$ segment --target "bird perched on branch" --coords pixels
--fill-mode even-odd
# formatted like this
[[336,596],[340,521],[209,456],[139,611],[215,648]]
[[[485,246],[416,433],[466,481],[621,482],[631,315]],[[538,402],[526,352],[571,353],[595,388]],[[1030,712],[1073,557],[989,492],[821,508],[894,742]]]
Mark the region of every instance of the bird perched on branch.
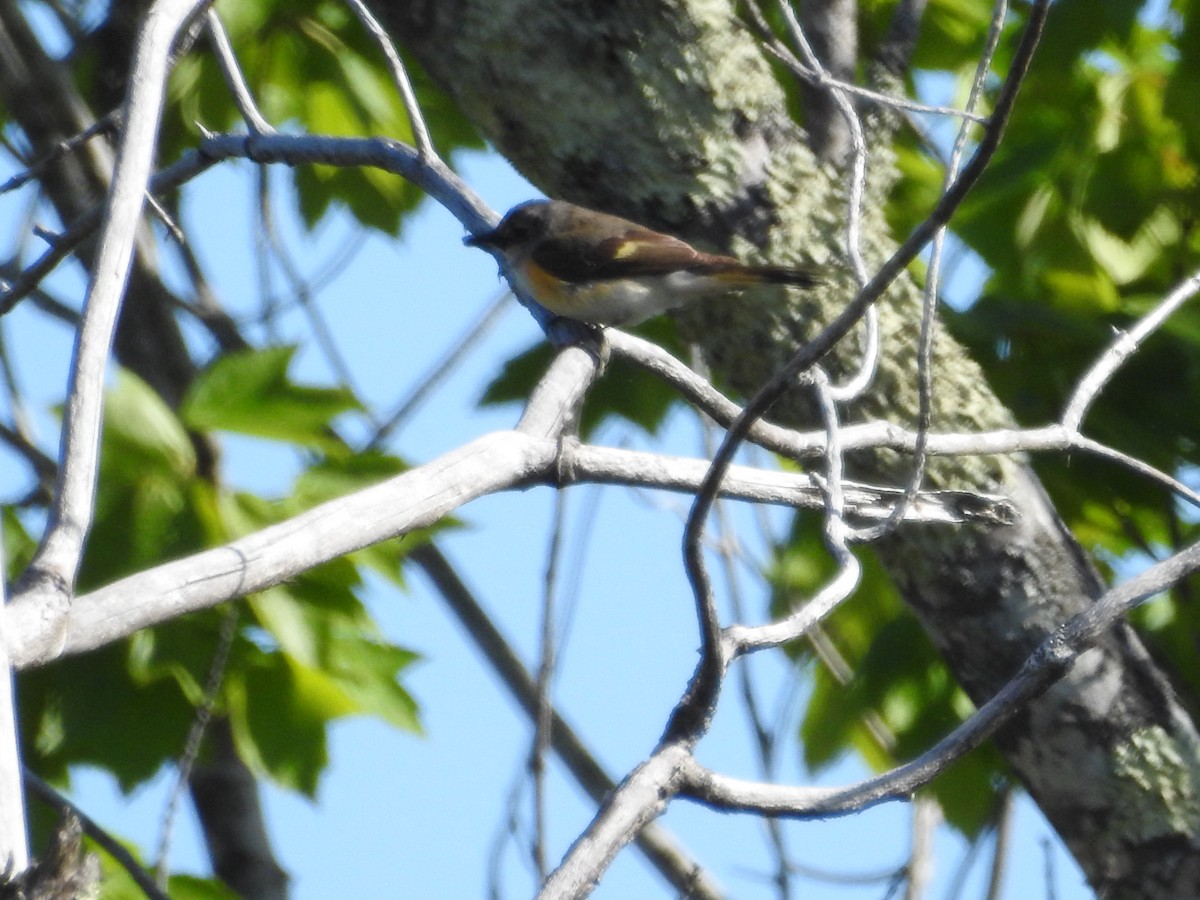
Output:
[[503,255],[513,278],[541,305],[558,316],[598,325],[631,325],[692,302],[762,283],[811,287],[819,281],[815,268],[747,264],[729,256],[706,253],[679,239],[646,228],[628,220],[556,200],[534,200],[513,207],[494,230],[466,238],[464,243]]

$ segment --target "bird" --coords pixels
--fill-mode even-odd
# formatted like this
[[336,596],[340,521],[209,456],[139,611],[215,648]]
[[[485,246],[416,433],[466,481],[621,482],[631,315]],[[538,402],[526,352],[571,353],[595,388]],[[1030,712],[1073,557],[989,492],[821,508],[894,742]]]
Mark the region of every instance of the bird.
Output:
[[730,256],[702,252],[681,239],[649,229],[629,220],[559,200],[531,200],[513,207],[493,230],[466,237],[463,243],[503,256],[512,279],[540,304],[556,316],[600,326],[632,326],[672,309],[754,285],[775,284],[809,288],[820,282],[816,268],[749,264]]

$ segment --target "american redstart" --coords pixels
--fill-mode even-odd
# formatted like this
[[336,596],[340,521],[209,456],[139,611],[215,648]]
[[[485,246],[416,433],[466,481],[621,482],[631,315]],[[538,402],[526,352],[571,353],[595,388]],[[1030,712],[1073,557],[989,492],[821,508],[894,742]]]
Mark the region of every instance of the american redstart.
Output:
[[813,268],[745,264],[732,257],[701,252],[680,239],[645,228],[628,220],[561,201],[534,200],[513,207],[494,230],[464,239],[465,244],[502,253],[519,284],[546,309],[559,316],[598,325],[631,325],[694,301],[758,284],[778,284],[810,287],[819,280]]

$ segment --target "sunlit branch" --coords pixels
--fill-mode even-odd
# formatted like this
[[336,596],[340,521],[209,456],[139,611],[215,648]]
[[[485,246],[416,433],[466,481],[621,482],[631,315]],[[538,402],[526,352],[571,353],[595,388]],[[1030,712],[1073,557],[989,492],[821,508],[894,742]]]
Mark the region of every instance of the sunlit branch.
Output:
[[26,582],[50,588],[64,607],[74,584],[86,536],[91,527],[97,471],[105,373],[150,174],[172,43],[176,34],[197,6],[196,0],[157,0],[150,10],[142,30],[130,80],[133,88],[126,106],[125,121],[93,275],[88,288],[83,319],[76,342],[65,409],[59,480],[45,535],[25,575]]

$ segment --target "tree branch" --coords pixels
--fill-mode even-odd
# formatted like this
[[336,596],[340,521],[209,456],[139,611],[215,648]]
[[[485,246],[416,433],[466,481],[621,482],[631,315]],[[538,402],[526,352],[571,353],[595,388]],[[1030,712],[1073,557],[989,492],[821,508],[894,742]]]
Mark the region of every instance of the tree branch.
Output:
[[84,543],[91,525],[98,459],[105,373],[151,169],[172,43],[178,31],[201,0],[157,0],[151,9],[143,29],[132,75],[121,143],[116,162],[96,264],[89,286],[73,361],[65,411],[59,481],[45,536],[24,576],[25,584],[35,584],[55,597],[59,615],[63,614],[76,577]]

